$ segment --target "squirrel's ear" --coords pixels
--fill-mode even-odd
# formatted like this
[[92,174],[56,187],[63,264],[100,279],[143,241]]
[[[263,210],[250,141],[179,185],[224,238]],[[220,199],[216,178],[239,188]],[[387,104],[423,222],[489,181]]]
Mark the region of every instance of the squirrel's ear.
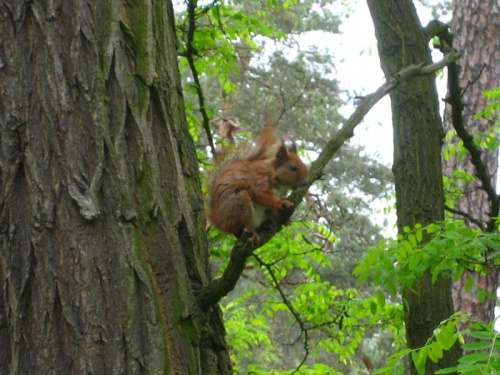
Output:
[[281,142],[281,143],[278,150],[276,154],[276,156],[278,160],[282,160],[287,159],[288,155],[288,152],[284,143],[285,142]]
[[297,154],[297,149],[296,144],[295,142],[291,142],[290,146],[288,148],[291,153]]

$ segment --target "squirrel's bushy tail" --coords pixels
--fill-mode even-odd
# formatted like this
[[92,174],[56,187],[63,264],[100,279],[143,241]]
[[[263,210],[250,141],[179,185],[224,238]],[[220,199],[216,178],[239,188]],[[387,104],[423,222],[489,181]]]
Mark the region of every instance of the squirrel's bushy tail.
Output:
[[264,127],[257,142],[253,147],[251,153],[244,159],[251,161],[262,160],[271,158],[276,152],[279,142],[275,142],[275,128],[271,123],[267,123]]
[[256,161],[269,159],[276,155],[280,142],[275,142],[275,129],[271,122],[268,122],[264,127],[260,135],[256,141],[237,145],[229,145],[220,156],[214,160],[214,167],[207,176],[209,189],[211,189],[219,174],[229,165],[235,162],[242,161]]

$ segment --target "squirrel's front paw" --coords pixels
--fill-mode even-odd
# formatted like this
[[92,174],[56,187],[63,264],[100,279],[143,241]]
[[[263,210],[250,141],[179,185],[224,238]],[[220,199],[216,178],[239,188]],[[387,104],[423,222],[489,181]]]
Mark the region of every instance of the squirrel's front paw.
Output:
[[292,202],[282,198],[280,208],[277,214],[277,222],[279,225],[283,225],[289,222],[289,220],[295,209],[295,206]]
[[294,208],[294,204],[290,201],[286,199],[281,199],[280,202],[280,208],[281,210],[286,209],[284,210],[292,209]]

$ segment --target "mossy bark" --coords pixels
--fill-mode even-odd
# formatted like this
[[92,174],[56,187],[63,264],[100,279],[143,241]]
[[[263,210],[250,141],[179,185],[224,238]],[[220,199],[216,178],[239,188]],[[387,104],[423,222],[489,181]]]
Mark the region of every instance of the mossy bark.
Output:
[[219,307],[203,311],[198,310],[195,295],[210,279],[202,200],[195,151],[186,126],[177,62],[173,12],[170,1],[156,0],[130,1],[34,1],[4,2],[0,7],[0,183],[0,374],[230,374],[231,370]]
[[[394,136],[394,159],[393,170],[395,181],[399,233],[404,234],[403,228],[419,223],[423,225],[442,220],[444,216],[444,198],[441,169],[441,156],[442,129],[434,80],[432,76],[420,76],[401,83],[390,93]],[[367,0],[375,27],[382,69],[387,79],[406,66],[420,63],[429,64],[431,60],[428,41],[420,24],[412,0]],[[454,313],[451,295],[451,280],[440,278],[432,284],[430,274],[425,274],[421,279],[416,281],[413,286],[415,292],[408,290],[403,295],[406,314],[406,326],[408,346],[412,348],[418,348],[424,345],[442,321]],[[428,361],[426,373],[431,374],[441,368],[455,365],[460,354],[459,348],[456,346],[444,353],[444,357],[438,364]],[[417,373],[412,365],[412,373]]]

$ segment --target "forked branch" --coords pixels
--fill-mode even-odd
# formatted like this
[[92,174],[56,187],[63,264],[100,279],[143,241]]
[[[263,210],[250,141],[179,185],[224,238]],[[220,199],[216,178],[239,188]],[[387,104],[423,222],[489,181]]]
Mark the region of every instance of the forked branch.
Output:
[[[463,142],[464,147],[469,151],[471,163],[475,166],[475,174],[481,184],[480,187],[487,195],[490,206],[490,210],[488,214],[489,220],[486,230],[493,231],[496,226],[496,218],[498,217],[500,208],[500,199],[492,182],[492,176],[482,158],[482,150],[476,144],[473,137],[466,128],[463,117],[463,112],[464,106],[462,100],[462,95],[463,91],[459,84],[459,68],[457,62],[453,61],[448,68],[448,96],[446,100],[451,106],[451,116],[452,124],[458,136]],[[445,52],[451,48],[451,35],[447,29],[441,29],[437,35],[441,39],[442,47],[442,51]],[[469,221],[477,223],[469,218]]]

